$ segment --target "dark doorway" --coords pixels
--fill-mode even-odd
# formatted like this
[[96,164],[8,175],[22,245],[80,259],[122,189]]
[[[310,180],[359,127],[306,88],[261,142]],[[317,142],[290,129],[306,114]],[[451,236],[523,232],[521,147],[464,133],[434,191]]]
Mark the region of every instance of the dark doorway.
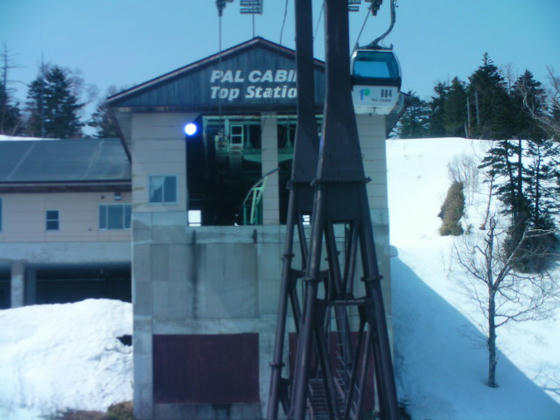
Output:
[[100,298],[115,299],[131,302],[131,278],[130,265],[119,265],[117,266],[94,267],[88,266],[72,266],[42,267],[36,270],[36,304],[75,302],[90,298]]

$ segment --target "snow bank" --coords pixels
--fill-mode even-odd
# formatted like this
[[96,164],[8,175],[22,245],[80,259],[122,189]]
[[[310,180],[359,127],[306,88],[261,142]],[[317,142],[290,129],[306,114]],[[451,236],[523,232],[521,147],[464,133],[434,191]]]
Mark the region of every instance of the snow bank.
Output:
[[0,419],[34,419],[43,414],[53,413],[60,409],[69,408],[93,410],[104,410],[113,403],[132,399],[132,348],[123,345],[116,337],[132,333],[132,309],[131,304],[118,301],[102,299],[91,299],[72,304],[38,305],[0,311],[0,373]]
[[[490,143],[484,140],[447,139],[393,140],[387,142],[389,207],[391,244],[397,248],[398,256],[392,259],[392,297],[395,357],[399,398],[408,401],[410,414],[417,419],[560,419],[560,320],[555,320],[507,325],[498,329],[498,346],[501,351],[497,369],[498,388],[488,388],[485,384],[487,376],[487,358],[484,335],[477,326],[481,319],[477,311],[463,295],[460,284],[464,276],[454,262],[451,251],[453,238],[439,236],[438,229],[442,222],[437,216],[451,182],[447,167],[454,158],[465,154],[481,159]],[[476,235],[486,206],[487,188],[481,185],[466,210]]]

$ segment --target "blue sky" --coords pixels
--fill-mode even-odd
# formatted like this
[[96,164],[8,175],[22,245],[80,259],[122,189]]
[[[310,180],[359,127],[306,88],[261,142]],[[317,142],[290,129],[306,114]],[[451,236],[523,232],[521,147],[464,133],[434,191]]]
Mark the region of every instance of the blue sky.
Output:
[[[128,86],[140,83],[218,51],[218,22],[215,0],[2,0],[0,8],[0,43],[5,43],[12,54],[12,62],[20,67],[11,70],[9,76],[20,100],[24,100],[27,84],[36,76],[41,57],[46,61],[73,69],[80,69],[86,82],[97,85],[101,94],[111,85]],[[434,83],[458,76],[464,80],[480,65],[483,53],[488,52],[497,66],[510,66],[516,75],[529,68],[541,82],[546,82],[546,67],[551,66],[560,74],[560,0],[398,0],[397,24],[385,43],[393,44],[403,70],[403,90],[413,90],[425,98],[431,95]],[[235,0],[225,8],[223,19],[223,49],[252,38],[251,16],[239,15],[239,0]],[[256,16],[256,34],[279,43],[285,0],[264,0],[264,16]],[[362,44],[371,41],[389,25],[389,0],[384,0],[379,17],[370,17],[360,40]],[[282,44],[294,47],[294,0],[288,0],[288,9]],[[351,14],[350,39],[353,45],[366,15],[363,4],[360,12]],[[319,59],[324,57],[322,20],[315,41],[315,54]],[[321,0],[313,0],[315,23],[322,4]]]

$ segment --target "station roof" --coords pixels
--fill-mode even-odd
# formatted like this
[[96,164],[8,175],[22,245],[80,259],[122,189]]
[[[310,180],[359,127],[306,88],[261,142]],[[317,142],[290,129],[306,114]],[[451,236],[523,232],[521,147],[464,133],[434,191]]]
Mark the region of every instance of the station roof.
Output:
[[29,183],[92,183],[126,182],[130,183],[131,179],[130,163],[120,140],[115,138],[101,139],[73,139],[55,140],[47,139],[33,140],[13,138],[4,138],[0,143],[0,184]]
[[[260,37],[255,38],[177,69],[133,87],[110,97],[108,101],[111,107],[128,107],[132,109],[157,108],[164,110],[193,110],[234,109],[268,108],[272,109],[291,108],[295,109],[296,105],[295,51]],[[324,62],[314,59],[314,74],[315,102],[318,108],[322,108],[325,89]]]

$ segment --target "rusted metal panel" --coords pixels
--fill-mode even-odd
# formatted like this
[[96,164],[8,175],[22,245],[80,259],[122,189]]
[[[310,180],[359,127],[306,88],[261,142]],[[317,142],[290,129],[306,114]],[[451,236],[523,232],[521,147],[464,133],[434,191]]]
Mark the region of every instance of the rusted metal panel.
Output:
[[243,334],[195,335],[153,335],[153,348],[154,402],[159,403],[227,404],[236,403],[259,403],[259,357],[257,332]]

